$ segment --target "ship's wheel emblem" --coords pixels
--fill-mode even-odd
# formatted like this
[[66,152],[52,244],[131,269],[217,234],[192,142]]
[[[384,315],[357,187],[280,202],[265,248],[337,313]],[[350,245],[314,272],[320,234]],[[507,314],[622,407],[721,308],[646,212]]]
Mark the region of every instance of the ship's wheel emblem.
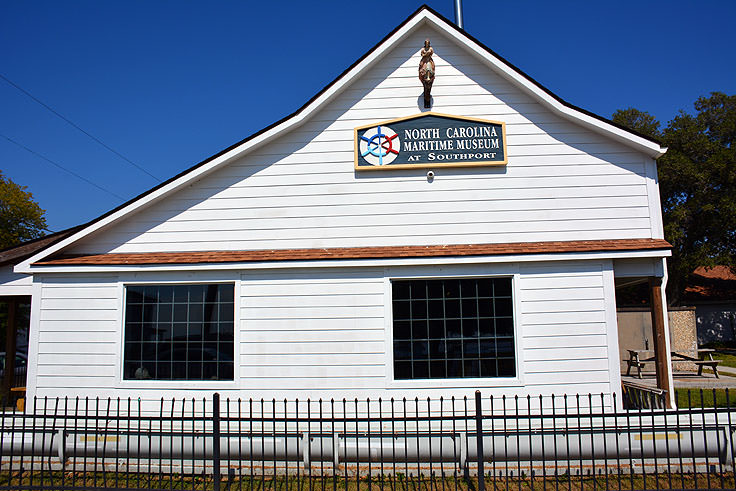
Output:
[[377,127],[366,130],[360,138],[360,153],[364,160],[370,164],[376,166],[388,165],[398,156],[400,147],[400,140],[397,134],[387,126],[377,126]]

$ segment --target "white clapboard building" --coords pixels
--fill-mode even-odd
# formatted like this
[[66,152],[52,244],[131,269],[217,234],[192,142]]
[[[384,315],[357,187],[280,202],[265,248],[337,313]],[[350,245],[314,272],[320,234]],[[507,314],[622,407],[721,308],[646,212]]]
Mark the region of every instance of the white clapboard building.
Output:
[[[484,395],[611,394],[622,391],[615,302],[616,284],[650,281],[661,341],[667,343],[666,321],[661,314],[662,288],[670,246],[664,241],[655,159],[666,151],[660,144],[567,103],[426,6],[420,9],[294,114],[266,128],[75,231],[16,265],[15,274],[33,275],[28,397],[88,396],[152,400],[174,397],[289,398],[463,397],[480,389]],[[427,109],[418,72],[426,38],[431,42],[434,79]],[[671,385],[669,371],[661,369],[659,385]]]

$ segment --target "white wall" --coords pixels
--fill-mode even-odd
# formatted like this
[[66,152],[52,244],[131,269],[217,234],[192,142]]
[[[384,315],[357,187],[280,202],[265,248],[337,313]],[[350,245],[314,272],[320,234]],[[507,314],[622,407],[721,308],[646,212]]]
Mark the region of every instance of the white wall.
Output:
[[31,275],[14,273],[13,270],[14,265],[10,265],[0,266],[0,296],[31,295],[32,293],[32,285],[33,281]]
[[[287,269],[219,272],[157,273],[81,276],[45,275],[37,286],[41,301],[34,310],[31,362],[37,371],[29,376],[30,397],[131,397],[155,404],[160,398],[205,397],[216,391],[233,398],[378,398],[471,396],[477,387],[486,395],[525,395],[575,393],[609,394],[618,390],[618,360],[611,261],[581,261],[562,263],[536,263],[424,267]],[[514,284],[518,377],[511,379],[482,379],[394,381],[392,377],[390,278],[474,276],[512,275]],[[209,281],[233,281],[236,286],[236,381],[228,382],[121,381],[122,351],[123,285],[130,282]]]
[[[420,28],[303,125],[172,196],[72,247],[68,252],[141,252],[370,246],[662,237],[653,161],[629,148],[556,116],[494,72],[487,65],[427,26]],[[429,184],[425,170],[357,172],[353,169],[353,127],[422,112],[421,87],[417,78],[418,53],[426,37],[432,38],[438,75],[433,87],[435,112],[505,121],[507,125],[509,166],[466,169],[436,169],[436,178]]]

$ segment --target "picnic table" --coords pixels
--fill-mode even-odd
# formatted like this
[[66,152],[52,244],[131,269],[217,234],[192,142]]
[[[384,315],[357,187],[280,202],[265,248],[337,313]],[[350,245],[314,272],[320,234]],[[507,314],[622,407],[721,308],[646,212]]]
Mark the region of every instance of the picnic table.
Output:
[[[714,349],[697,349],[697,358],[686,354],[672,351],[671,354],[672,361],[690,361],[698,367],[698,375],[702,377],[702,371],[705,366],[710,367],[714,372],[716,378],[720,378],[716,366],[722,361],[713,359]],[[636,368],[638,379],[642,378],[641,372],[647,363],[656,361],[653,350],[634,350],[628,349],[629,357],[626,361],[628,366],[626,375],[629,376],[632,368]]]
[[697,352],[698,358],[695,358],[688,355],[675,352],[670,353],[673,361],[689,361],[695,364],[698,368],[698,375],[702,377],[702,371],[705,366],[710,367],[714,372],[716,378],[720,378],[716,367],[722,360],[715,360],[713,357],[714,349],[698,349]]

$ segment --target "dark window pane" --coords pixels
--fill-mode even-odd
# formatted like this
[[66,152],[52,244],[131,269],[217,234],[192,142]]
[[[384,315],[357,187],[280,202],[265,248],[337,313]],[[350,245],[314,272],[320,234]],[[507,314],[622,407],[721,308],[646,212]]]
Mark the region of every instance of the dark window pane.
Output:
[[431,299],[437,299],[441,300],[444,295],[444,288],[443,281],[429,281],[427,285],[428,291],[428,297]]
[[203,374],[203,380],[218,380],[218,364],[215,360],[214,362],[204,362],[202,366]]
[[447,336],[449,338],[458,338],[462,336],[461,327],[461,321],[458,319],[447,319],[445,323]]
[[488,359],[495,358],[496,354],[496,340],[493,338],[481,338],[479,344],[479,354],[481,358]]
[[203,373],[202,371],[203,367],[203,363],[200,361],[190,361],[187,367],[187,371],[188,375],[187,378],[191,380],[203,380]]
[[410,288],[410,282],[396,281],[392,283],[392,295],[394,300],[401,299],[406,299],[410,298],[409,292]]
[[463,358],[478,358],[479,354],[479,344],[478,340],[474,339],[467,339],[463,341]]
[[511,297],[511,278],[497,278],[493,280],[494,286],[494,296],[498,297],[501,296],[506,296]]
[[493,305],[491,299],[482,298],[478,300],[478,315],[481,317],[491,317],[493,314]]
[[189,322],[202,322],[204,317],[204,304],[191,304],[187,307],[189,307]]
[[426,299],[426,281],[410,281],[411,291],[411,299]]
[[394,339],[411,339],[411,323],[408,321],[394,321]]
[[158,289],[159,299],[159,303],[173,303],[173,286],[162,285]]
[[447,354],[448,358],[460,358],[463,356],[462,347],[462,341],[458,340],[448,340],[446,343],[447,350]]
[[474,298],[470,299],[463,299],[461,304],[462,314],[463,318],[477,317],[478,313],[477,304],[477,300]]
[[421,321],[414,321],[412,324],[412,339],[428,339],[428,324],[426,320]]
[[179,303],[188,303],[188,287],[184,285],[177,285],[173,287],[174,291],[174,302]]
[[225,303],[227,304],[219,304],[219,321],[233,321],[234,317],[234,308],[233,304]]
[[472,297],[476,297],[476,280],[472,279],[466,279],[464,280],[460,280],[460,289],[461,297],[465,298]]
[[498,360],[498,376],[503,377],[511,377],[515,376],[515,366],[514,359],[508,358],[503,358]]
[[232,362],[234,359],[234,344],[231,342],[221,342],[217,345],[219,345],[219,351],[218,360],[222,362],[223,361],[227,361]]
[[512,338],[498,338],[496,341],[497,356],[502,357],[513,357],[514,353],[514,344]]
[[430,371],[429,376],[431,378],[445,378],[446,374],[446,369],[445,364],[446,364],[444,360],[440,361],[430,361],[429,368]]
[[394,320],[408,320],[411,318],[410,311],[410,301],[401,301],[393,300],[393,316]]
[[473,317],[474,318],[463,318],[461,322],[462,326],[462,331],[463,337],[478,337],[478,322],[477,318]]
[[496,359],[482,359],[481,362],[481,377],[496,377],[498,376],[496,364]]
[[138,304],[128,304],[126,308],[126,318],[128,322],[141,322],[143,319],[143,309],[142,305]]
[[423,300],[413,300],[411,303],[411,317],[414,319],[426,319],[427,315],[427,301],[422,299]]
[[412,351],[414,360],[421,359],[427,359],[429,356],[429,345],[428,341],[416,341],[412,343]]
[[[200,303],[204,302],[204,298],[205,286],[203,285],[193,285],[189,287],[189,303]],[[213,299],[212,301],[217,301]]]
[[445,314],[446,318],[459,318],[461,314],[460,313],[460,299],[449,299],[445,301]]
[[444,317],[444,309],[443,304],[441,300],[429,300],[428,307],[428,318],[441,319]]
[[[234,300],[234,290],[232,285],[208,285],[207,296],[207,301],[210,302],[218,301],[222,303],[232,303]],[[215,294],[215,289],[217,292],[217,300],[212,299]]]
[[512,300],[509,298],[496,298],[494,302],[494,315],[499,316],[513,316],[513,309]]
[[218,365],[218,374],[219,380],[234,380],[234,369],[232,361],[226,362],[221,361]]
[[447,360],[447,378],[459,378],[463,377],[463,373],[462,360]]
[[429,340],[430,354],[431,359],[445,359],[447,355],[446,354],[446,342],[443,338],[438,340]]
[[425,361],[415,361],[413,364],[413,377],[416,379],[422,379],[429,378],[429,362]]
[[444,280],[445,298],[460,298],[460,287],[458,281],[450,280]]
[[411,360],[411,341],[394,341],[394,360]]
[[[213,324],[206,324],[202,325],[202,338],[205,341],[218,341],[219,337],[220,328],[219,330],[219,324],[211,323]],[[196,327],[201,325],[200,323],[195,323],[191,324],[193,331]]]
[[142,341],[142,323],[128,323],[126,328],[125,337],[126,341]]
[[495,336],[494,318],[480,318],[479,321],[479,335],[482,337],[486,337]]
[[394,379],[412,379],[411,361],[394,361]]
[[173,305],[173,322],[188,322],[188,303],[180,304],[178,303]]
[[510,318],[498,318],[495,320],[496,324],[496,336],[513,336],[513,319],[509,317]]
[[163,304],[158,305],[158,322],[165,323],[172,322],[173,318],[173,304],[169,303]]
[[143,303],[143,291],[144,291],[143,287],[129,286],[128,288],[127,286],[126,301],[127,304],[136,303]]
[[493,296],[493,280],[489,279],[477,279],[478,289],[478,296],[484,298],[489,298]]
[[143,309],[143,313],[142,320],[145,322],[157,322],[157,304],[144,304]]
[[464,368],[463,375],[465,377],[480,377],[480,361],[476,359],[477,360],[464,360],[463,364]]
[[158,286],[144,286],[143,289],[143,297],[144,295],[143,303],[158,303]]
[[436,339],[445,337],[444,321],[440,319],[441,320],[429,320],[429,337]]

